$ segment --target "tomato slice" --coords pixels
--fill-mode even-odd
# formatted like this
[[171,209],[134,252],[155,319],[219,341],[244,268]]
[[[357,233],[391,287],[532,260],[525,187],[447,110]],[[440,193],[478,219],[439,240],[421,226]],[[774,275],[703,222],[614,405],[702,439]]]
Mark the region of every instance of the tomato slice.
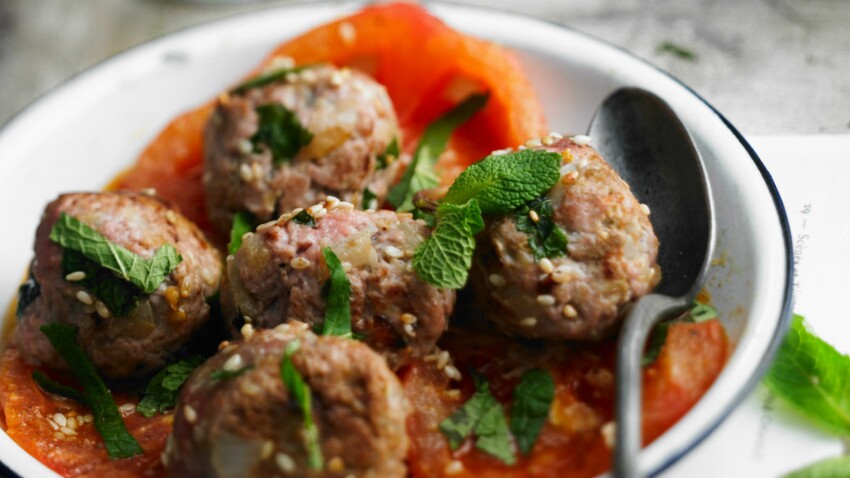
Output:
[[[396,109],[403,134],[404,149],[411,152],[425,126],[472,92],[489,91],[490,100],[484,109],[455,133],[439,163],[444,184],[448,184],[468,165],[496,149],[516,146],[530,138],[543,136],[547,131],[543,110],[517,58],[503,47],[456,32],[416,4],[392,3],[367,7],[354,15],[323,25],[281,45],[272,52],[260,68],[279,56],[290,56],[299,64],[323,62],[360,69],[370,74],[386,87]],[[156,188],[160,196],[172,201],[192,220],[208,231],[201,180],[203,165],[203,131],[212,106],[207,104],[174,119],[144,150],[136,165],[111,185],[112,189],[129,189]]]

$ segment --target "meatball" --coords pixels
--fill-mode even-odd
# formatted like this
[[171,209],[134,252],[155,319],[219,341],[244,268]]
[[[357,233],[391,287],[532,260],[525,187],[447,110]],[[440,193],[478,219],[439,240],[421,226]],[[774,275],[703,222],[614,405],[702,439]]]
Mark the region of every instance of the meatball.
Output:
[[412,254],[430,231],[422,221],[414,220],[410,214],[398,214],[388,210],[374,211],[353,210],[350,203],[338,202],[334,199],[309,208],[315,218],[315,227],[293,218],[293,214],[285,214],[278,221],[259,226],[256,232],[245,235],[240,249],[227,259],[226,272],[221,294],[224,317],[236,320],[234,329],[241,325],[241,315],[255,327],[269,328],[294,318],[319,328],[324,321],[325,301],[322,295],[323,286],[329,275],[322,253],[323,247],[330,247],[341,261],[351,284],[350,307],[353,331],[375,349],[386,355],[392,367],[398,367],[411,358],[427,355],[446,328],[455,300],[455,291],[437,288],[420,279],[411,268]]
[[[385,155],[389,146],[399,139],[399,130],[394,109],[384,87],[362,73],[328,66],[315,66],[290,75],[286,80],[251,89],[239,94],[223,95],[209,121],[205,135],[204,183],[208,210],[212,223],[221,231],[229,231],[234,213],[246,209],[262,223],[296,207],[312,204],[331,195],[361,206],[365,188],[382,201],[403,164]],[[295,116],[302,126],[313,136],[292,158],[275,159],[268,145],[255,137],[261,125],[260,109],[268,105],[281,105]]]
[[[35,257],[30,270],[32,280],[41,290],[20,311],[14,340],[24,356],[31,363],[64,369],[65,364],[39,329],[42,324],[59,323],[78,327],[78,342],[101,374],[112,380],[141,378],[164,366],[208,319],[209,307],[204,300],[217,290],[222,270],[220,255],[206,240],[197,227],[160,200],[143,194],[120,192],[116,193],[77,193],[61,195],[47,206],[37,229],[34,248]],[[171,244],[183,258],[179,264],[152,294],[140,296],[139,303],[120,316],[108,307],[84,279],[84,272],[63,272],[63,248],[48,237],[61,212],[66,213],[94,229],[108,240],[144,258],[150,258],[162,245]]]
[[[659,245],[648,217],[649,210],[638,202],[628,186],[592,147],[557,135],[546,138],[547,145],[534,148],[560,153],[563,159],[560,181],[544,196],[551,201],[553,222],[567,234],[566,254],[559,257],[536,258],[529,244],[529,235],[518,230],[515,214],[506,215],[487,224],[477,246],[472,275],[477,297],[490,319],[506,332],[528,338],[545,339],[597,340],[612,332],[618,325],[627,307],[638,298],[650,292],[661,278],[656,259]],[[530,213],[532,220],[540,217]]]
[[[176,409],[173,431],[168,440],[163,460],[171,477],[256,477],[279,476],[317,477],[321,476],[404,477],[408,441],[405,425],[408,407],[401,384],[382,358],[362,343],[337,337],[314,335],[304,323],[295,321],[270,329],[254,331],[249,325],[244,326],[245,341],[229,345],[195,371],[183,387]],[[303,411],[281,378],[281,361],[288,344],[299,339],[300,346],[290,359],[310,390],[312,415],[324,464],[321,471],[309,468]],[[221,378],[214,374],[231,371],[237,376]]]

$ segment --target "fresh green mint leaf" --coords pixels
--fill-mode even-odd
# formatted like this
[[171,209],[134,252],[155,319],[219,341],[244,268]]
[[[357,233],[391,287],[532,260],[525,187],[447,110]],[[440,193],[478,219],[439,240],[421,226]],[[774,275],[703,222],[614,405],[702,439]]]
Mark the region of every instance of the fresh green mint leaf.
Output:
[[[537,261],[545,257],[550,258],[560,257],[566,254],[567,240],[566,234],[552,219],[553,212],[551,201],[547,196],[543,195],[516,209],[515,214],[515,221],[517,230],[524,233],[528,236],[528,244]],[[536,221],[531,218],[531,214],[535,215]]]
[[113,271],[119,278],[131,283],[141,289],[146,294],[152,293],[170,274],[183,259],[171,244],[165,244],[155,251],[153,257],[146,259],[108,240],[95,230],[77,219],[63,212],[51,230],[50,239],[64,248],[77,251],[100,266]]
[[444,203],[437,209],[437,225],[431,236],[426,239],[415,251],[412,263],[413,268],[421,279],[437,287],[459,289],[465,285],[472,262],[475,245],[475,235],[483,229],[484,225],[480,209],[475,198],[463,205]]
[[31,276],[18,288],[18,300],[16,308],[16,317],[21,317],[25,308],[34,302],[41,292],[40,284]]
[[489,408],[481,418],[475,429],[476,441],[476,448],[497,458],[508,465],[512,465],[516,462],[516,458],[514,454],[511,439],[511,435],[505,417],[503,407],[497,403],[496,406]]
[[392,141],[388,145],[384,152],[377,157],[376,170],[381,170],[387,168],[391,162],[390,157],[397,159],[400,154],[400,150],[397,137],[393,137]]
[[715,308],[707,304],[696,302],[684,318],[683,321],[694,323],[700,323],[712,319],[717,318],[718,314]]
[[350,307],[351,285],[340,260],[329,247],[324,247],[322,251],[326,264],[329,270],[329,277],[326,282],[327,291],[325,316],[322,331],[322,335],[333,335],[348,338],[352,338]]
[[667,338],[670,322],[658,322],[651,330],[649,344],[644,353],[642,360],[642,366],[647,367],[653,364],[658,358]]
[[91,408],[94,416],[94,426],[104,440],[105,447],[110,457],[114,459],[131,457],[143,453],[141,446],[125,427],[121,414],[111,394],[91,362],[76,341],[77,328],[65,325],[53,323],[41,326],[40,330],[48,339],[58,354],[66,363],[83,387],[85,398],[84,404]]
[[230,235],[230,241],[227,246],[228,250],[228,254],[235,254],[241,246],[242,242],[242,238],[245,234],[253,231],[256,224],[256,219],[249,211],[240,211],[234,214]]
[[377,195],[368,188],[363,189],[363,195],[362,204],[363,210],[375,210],[379,207]]
[[845,478],[850,476],[850,456],[845,456],[847,455],[825,459],[817,462],[813,464],[797,470],[783,476],[783,478]]
[[319,470],[323,469],[323,460],[317,428],[312,417],[312,396],[310,388],[292,362],[292,357],[300,348],[301,342],[297,339],[287,343],[280,365],[280,376],[286,388],[294,399],[296,404],[302,410],[304,422],[304,431],[303,435],[308,457],[308,464],[312,469]]
[[87,289],[106,305],[112,315],[116,317],[125,317],[135,308],[143,294],[142,290],[132,283],[124,280],[116,280],[115,274],[110,270],[100,266],[95,262],[89,259],[80,252],[75,250],[63,248],[61,266],[63,276],[78,271],[85,273],[85,278],[76,282]]
[[520,451],[527,456],[531,451],[548,417],[551,404],[554,398],[555,389],[554,380],[549,372],[541,369],[533,369],[524,373],[514,392],[514,401],[511,410],[510,431],[515,438]]
[[301,210],[298,214],[294,215],[291,220],[299,225],[303,225],[315,228],[318,226],[314,218],[305,210]]
[[850,357],[842,354],[807,329],[802,316],[796,315],[792,318],[792,324],[765,379],[765,383],[772,392],[783,399],[799,412],[823,429],[838,436],[850,436]]
[[660,43],[656,48],[656,51],[660,53],[666,53],[671,54],[683,60],[694,61],[697,57],[695,53],[691,50],[675,43],[668,41]]
[[447,203],[462,204],[473,198],[477,200],[483,214],[496,214],[507,213],[531,201],[552,188],[560,177],[561,158],[559,154],[547,151],[527,149],[510,153],[489,156],[480,161],[469,166],[452,184],[443,200]]
[[254,368],[254,364],[250,364],[235,370],[227,370],[221,369],[213,371],[210,375],[210,379],[214,381],[221,381],[233,379]]
[[485,106],[489,96],[485,94],[473,94],[430,124],[423,133],[412,158],[399,183],[390,190],[387,200],[399,211],[414,211],[412,200],[415,193],[421,190],[436,187],[439,183],[439,177],[434,171],[434,167],[455,129],[467,122],[471,117]]
[[203,357],[197,356],[193,356],[171,363],[157,373],[148,383],[143,397],[137,406],[136,411],[146,417],[151,417],[158,413],[163,413],[173,408],[176,404],[180,389],[193,371],[204,361]]
[[38,370],[33,370],[32,377],[34,381],[40,388],[46,392],[64,397],[76,401],[81,404],[88,406],[87,399],[84,393],[72,387],[55,382]]
[[250,79],[238,85],[230,91],[233,94],[242,94],[252,89],[262,87],[267,85],[285,80],[287,75],[291,73],[297,73],[315,65],[304,65],[295,67],[282,68],[267,72]]
[[268,149],[272,155],[273,164],[277,166],[292,160],[301,149],[312,141],[313,135],[302,124],[294,112],[278,103],[270,103],[256,107],[256,111],[259,117],[257,132],[250,138],[254,153],[261,153],[264,147]]

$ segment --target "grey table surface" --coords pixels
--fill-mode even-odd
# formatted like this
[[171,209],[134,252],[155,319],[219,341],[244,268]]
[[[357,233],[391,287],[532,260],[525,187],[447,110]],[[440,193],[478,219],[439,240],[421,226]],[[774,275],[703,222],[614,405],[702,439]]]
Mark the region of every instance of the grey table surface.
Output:
[[[850,133],[850,0],[523,0],[464,0],[456,3],[474,4],[531,15],[553,21],[606,40],[656,64],[695,89],[747,134]],[[141,0],[0,0],[0,124],[4,123],[34,99],[80,71],[144,41],[203,22],[293,1],[243,2],[224,4],[224,0],[196,0],[192,2]],[[659,46],[669,42],[695,55],[690,60]]]

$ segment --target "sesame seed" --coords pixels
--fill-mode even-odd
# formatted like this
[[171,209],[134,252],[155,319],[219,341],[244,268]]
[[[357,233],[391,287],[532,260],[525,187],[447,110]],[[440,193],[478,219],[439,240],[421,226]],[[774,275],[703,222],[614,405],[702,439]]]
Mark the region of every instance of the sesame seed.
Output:
[[506,281],[504,277],[496,273],[493,273],[488,276],[488,279],[491,284],[492,285],[496,287],[502,287],[506,285]]
[[126,403],[119,406],[119,410],[123,413],[132,413],[136,410],[136,405],[132,403]]
[[578,314],[577,310],[570,304],[566,304],[563,308],[562,312],[565,317],[570,318],[575,318]]
[[550,259],[543,257],[539,262],[540,269],[545,273],[548,274],[553,272],[554,268],[553,264],[552,263]]
[[268,71],[273,71],[279,69],[283,69],[292,68],[295,66],[295,62],[293,58],[288,56],[275,56],[271,61],[267,70]]
[[590,143],[592,141],[591,137],[590,137],[586,135],[576,135],[572,138],[574,142],[574,143],[580,146],[586,145]]
[[325,207],[328,209],[332,209],[338,205],[340,201],[337,197],[333,196],[327,196],[325,202]]
[[65,415],[61,413],[55,413],[52,418],[56,423],[58,426],[63,427],[67,425],[67,419]]
[[307,69],[300,72],[300,77],[302,81],[308,84],[311,84],[316,82],[318,78],[314,70],[310,69]]
[[511,152],[513,150],[510,148],[504,148],[506,149],[501,149],[492,151],[491,154],[493,156],[498,156],[506,154]]
[[534,317],[527,317],[519,321],[519,325],[525,327],[532,327],[536,326],[538,320]]
[[539,218],[540,220],[538,213],[534,210],[532,209],[531,211],[530,209],[528,215],[531,220],[536,223],[539,222]]
[[270,457],[274,451],[274,443],[270,440],[266,440],[263,444],[261,448],[261,458],[266,459]]
[[292,260],[290,264],[292,268],[298,270],[302,270],[307,268],[311,266],[311,261],[301,256],[298,256]]
[[180,284],[180,295],[184,298],[188,298],[192,294],[193,288],[192,282],[190,278],[192,276],[188,276],[182,280]]
[[392,258],[401,258],[404,256],[404,252],[400,249],[397,247],[390,245],[389,245],[385,247],[384,252],[386,255]]
[[343,77],[340,72],[337,71],[332,74],[329,82],[333,86],[338,87],[342,85],[343,81]]
[[343,269],[346,273],[351,271],[352,268],[352,264],[349,262],[342,262],[342,265]]
[[89,294],[87,292],[83,291],[78,291],[75,297],[79,300],[78,301],[86,305],[91,305],[93,304],[93,300]]
[[222,105],[226,106],[231,103],[231,98],[228,92],[224,92],[220,93],[218,97],[219,101]]
[[568,272],[562,269],[557,269],[552,274],[552,279],[555,283],[560,284],[564,284],[570,280],[571,276]]
[[416,335],[412,324],[405,324],[403,327],[404,332],[409,336],[411,337],[415,337]]
[[54,430],[58,430],[60,428],[52,418],[48,417],[46,420]]
[[553,144],[556,140],[555,138],[550,135],[541,139],[541,143],[545,146],[549,146]]
[[258,181],[261,177],[262,179],[263,172],[261,164],[258,162],[254,162],[251,166],[253,174],[253,178]]
[[77,419],[73,417],[71,417],[67,419],[67,427],[75,431],[78,425]]
[[540,140],[541,139],[529,139],[525,144],[526,147],[531,148],[536,147],[540,147],[542,144]]
[[345,43],[350,45],[353,44],[356,39],[356,29],[351,23],[347,22],[342,22],[339,26],[339,33],[341,38]]
[[285,213],[280,216],[277,221],[277,225],[280,226],[284,225],[287,222],[292,218],[292,214],[290,213]]
[[320,218],[324,217],[328,212],[327,208],[321,207],[311,214],[315,220],[322,219]]
[[57,432],[54,433],[54,438],[61,440],[64,440],[66,437],[62,433],[57,431]]
[[241,367],[243,362],[241,355],[237,354],[234,354],[227,359],[223,365],[222,368],[227,371],[235,371]]
[[461,391],[458,389],[450,389],[452,390],[448,390],[444,391],[444,395],[448,398],[453,399],[455,400],[460,398],[461,396]]
[[294,72],[290,72],[285,75],[285,81],[289,83],[293,83],[297,81],[298,77],[298,75]]
[[571,172],[564,174],[561,179],[561,182],[566,185],[575,182],[579,175],[578,171],[571,171]]
[[77,435],[76,431],[66,426],[67,427],[61,427],[60,430],[64,435],[71,436]]
[[329,471],[336,473],[343,471],[345,467],[344,462],[341,458],[337,456],[332,458],[327,462],[328,470]]
[[183,409],[183,413],[185,418],[188,423],[193,424],[197,421],[197,412],[193,407],[189,405],[185,405]]
[[240,178],[245,182],[251,182],[253,178],[253,171],[251,167],[245,163],[241,163],[239,170]]
[[408,313],[402,313],[401,318],[402,322],[406,324],[415,324],[418,320],[416,316],[412,314]]
[[254,330],[251,324],[250,323],[246,323],[241,327],[240,332],[245,340],[249,340],[253,335],[254,334]]
[[548,136],[553,138],[556,139],[562,139],[563,137],[564,136],[556,132],[549,132]]
[[520,151],[527,149],[528,148],[524,145],[519,145],[521,146],[518,146],[517,150]]
[[651,212],[651,211],[648,205],[643,203],[640,204],[640,209],[643,214],[647,216],[649,216]]
[[86,276],[85,272],[81,271],[76,271],[71,273],[70,273],[65,276],[65,280],[71,282],[84,280]]
[[295,471],[296,465],[293,459],[289,455],[282,453],[277,453],[275,456],[275,461],[279,469],[285,473],[291,473]]
[[461,473],[464,471],[464,467],[462,463],[458,460],[452,460],[445,466],[444,471],[445,474],[450,475]]
[[244,380],[239,383],[240,390],[244,395],[251,396],[258,396],[263,393],[263,389],[261,388],[255,383],[251,381]]
[[91,414],[87,414],[80,417],[87,423],[92,423],[93,421],[93,415]]
[[252,154],[253,148],[252,143],[247,139],[243,138],[238,141],[237,146],[239,152],[244,155]]
[[555,300],[554,296],[548,294],[544,294],[542,295],[538,295],[536,299],[537,303],[544,306],[550,306],[554,304]]
[[205,269],[201,269],[201,275],[202,279],[206,284],[211,286],[214,285],[217,279],[217,275],[214,270],[207,268],[203,268]]
[[352,203],[345,201],[341,201],[337,206],[337,208],[344,210],[350,210],[354,209],[354,205]]
[[612,421],[606,423],[600,428],[600,432],[605,443],[607,447],[613,449],[615,444],[616,438],[616,424]]
[[445,374],[448,378],[456,381],[460,381],[462,379],[462,375],[456,367],[452,365],[446,365],[443,370]]
[[104,303],[98,300],[95,304],[95,310],[100,317],[105,319],[110,317],[111,315],[110,311]]
[[140,190],[141,194],[149,196],[156,196],[157,192],[155,188],[144,188]]
[[451,357],[449,351],[441,351],[438,356],[436,364],[437,368],[441,370],[445,368],[449,361]]

